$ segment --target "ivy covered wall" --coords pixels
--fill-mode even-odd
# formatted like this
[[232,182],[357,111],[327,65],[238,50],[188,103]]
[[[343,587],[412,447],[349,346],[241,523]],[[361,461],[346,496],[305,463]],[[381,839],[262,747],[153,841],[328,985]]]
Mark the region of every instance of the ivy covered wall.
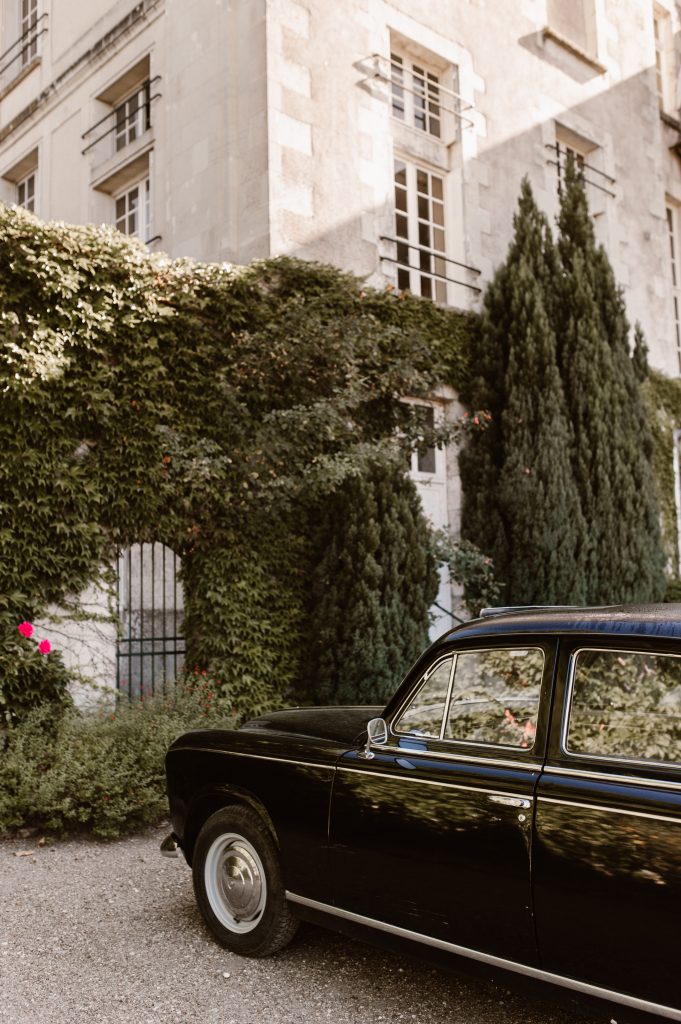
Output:
[[181,554],[184,572],[188,659],[212,666],[235,691],[244,711],[256,710],[296,684],[304,627],[306,518],[348,478],[381,461],[394,460],[397,434],[407,446],[423,429],[400,397],[425,395],[438,382],[459,389],[466,376],[466,342],[474,326],[473,318],[420,300],[371,291],[358,280],[331,268],[283,258],[240,268],[167,260],[108,228],[43,224],[23,211],[0,208],[0,388],[2,408],[0,419],[0,702],[7,705],[64,687],[65,674],[58,652],[45,656],[16,630],[19,622],[41,617],[50,604],[78,608],[77,597],[126,544],[159,540]]

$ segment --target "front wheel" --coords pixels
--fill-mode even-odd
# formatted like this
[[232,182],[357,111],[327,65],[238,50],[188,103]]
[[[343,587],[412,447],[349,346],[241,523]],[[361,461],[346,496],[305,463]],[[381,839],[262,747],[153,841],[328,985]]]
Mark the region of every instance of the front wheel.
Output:
[[278,853],[270,833],[260,816],[250,808],[234,805],[216,812],[205,822],[198,836],[193,857],[193,882],[198,905],[209,928],[221,944],[233,951],[247,956],[262,957],[282,949],[294,937],[298,924],[286,901]]

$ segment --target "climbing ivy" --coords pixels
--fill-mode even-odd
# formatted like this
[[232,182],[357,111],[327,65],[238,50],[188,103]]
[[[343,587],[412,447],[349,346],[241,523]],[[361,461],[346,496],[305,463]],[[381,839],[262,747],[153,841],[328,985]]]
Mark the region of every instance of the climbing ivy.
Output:
[[465,343],[474,319],[414,298],[375,291],[333,268],[282,258],[238,268],[167,259],[105,227],[45,224],[21,210],[0,208],[0,651],[0,715],[7,719],[21,706],[64,692],[65,671],[58,652],[39,656],[32,642],[16,633],[19,622],[44,617],[51,606],[77,605],[76,596],[131,542],[163,541],[181,555],[186,593],[186,636],[189,661],[212,667],[235,688],[242,713],[270,704],[297,684],[303,628],[306,511],[378,460],[393,458],[397,435],[408,445],[421,429],[402,395],[426,395],[437,382],[459,388],[466,375]]

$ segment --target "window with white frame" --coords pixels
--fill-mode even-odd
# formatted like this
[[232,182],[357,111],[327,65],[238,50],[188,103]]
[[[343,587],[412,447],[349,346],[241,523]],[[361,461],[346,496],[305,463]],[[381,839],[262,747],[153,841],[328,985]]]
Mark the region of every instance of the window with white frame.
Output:
[[679,262],[679,206],[668,204],[666,208],[666,217],[669,246],[670,268],[670,273],[672,285],[672,307],[674,327],[674,332],[679,370],[681,375],[681,266]]
[[[436,447],[424,440],[411,454],[411,474],[436,474],[437,468]],[[435,411],[433,406],[418,406],[418,416],[427,432],[432,432],[435,427]]]
[[28,174],[17,183],[16,188],[16,205],[32,213],[36,212],[36,191],[37,171],[34,170]]
[[115,226],[124,234],[136,237],[146,242],[151,236],[151,205],[150,182],[148,177],[115,196]]
[[116,152],[121,150],[141,136],[150,126],[150,82],[148,80],[114,108],[114,128],[115,148]]
[[423,61],[417,61],[406,55],[393,50],[390,56],[392,114],[395,118],[440,139],[442,119],[440,91],[440,74],[434,70],[427,67]]
[[443,303],[447,302],[445,231],[444,177],[409,162],[397,159],[394,166],[396,260],[398,288]]
[[673,39],[670,13],[655,3],[653,10],[654,41],[655,47],[655,83],[660,109],[667,111],[673,111],[675,106],[675,77]]
[[20,18],[19,30],[21,45],[21,67],[25,66],[37,56],[38,41],[37,36],[38,12],[38,0],[20,0],[20,6],[19,10]]

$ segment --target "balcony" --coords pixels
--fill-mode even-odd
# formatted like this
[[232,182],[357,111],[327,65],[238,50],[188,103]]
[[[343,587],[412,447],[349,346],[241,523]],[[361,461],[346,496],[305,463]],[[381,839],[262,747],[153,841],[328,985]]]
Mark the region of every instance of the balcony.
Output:
[[31,17],[29,24],[15,42],[0,55],[0,99],[4,95],[40,63],[42,43],[42,37],[48,31],[47,24],[48,15],[44,13],[39,17]]
[[145,164],[154,141],[152,111],[153,103],[161,94],[155,91],[160,75],[146,80],[119,102],[84,133],[82,137],[85,144],[82,155],[89,155],[91,162],[91,186],[106,191],[113,191]]

